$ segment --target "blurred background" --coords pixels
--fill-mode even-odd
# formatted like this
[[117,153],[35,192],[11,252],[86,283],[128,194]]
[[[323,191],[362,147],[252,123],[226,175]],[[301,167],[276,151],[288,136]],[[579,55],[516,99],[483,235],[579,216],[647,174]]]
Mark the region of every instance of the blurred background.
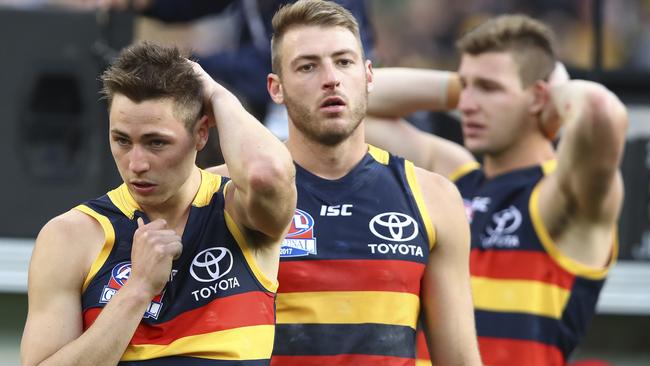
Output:
[[[269,103],[264,80],[270,69],[269,40],[270,17],[282,0],[0,0],[0,81],[0,159],[5,172],[0,182],[0,201],[7,210],[0,221],[0,365],[19,365],[19,345],[27,309],[27,268],[35,236],[45,221],[88,199],[98,196],[121,183],[108,148],[106,103],[99,98],[99,76],[120,49],[134,41],[144,39],[181,46],[189,51],[213,77],[227,86],[243,100],[249,110],[281,138],[287,135],[285,111]],[[573,77],[599,81],[618,94],[630,110],[630,125],[623,166],[626,194],[619,230],[620,254],[601,295],[597,313],[585,341],[573,356],[574,363],[598,360],[622,366],[650,365],[650,0],[336,0],[354,12],[361,24],[364,46],[375,67],[400,66],[455,70],[459,61],[453,44],[459,35],[494,14],[521,12],[545,21],[556,32],[558,54]],[[420,128],[459,141],[460,129],[453,117],[446,114],[418,113],[409,119]],[[222,162],[216,138],[198,159],[202,167]]]

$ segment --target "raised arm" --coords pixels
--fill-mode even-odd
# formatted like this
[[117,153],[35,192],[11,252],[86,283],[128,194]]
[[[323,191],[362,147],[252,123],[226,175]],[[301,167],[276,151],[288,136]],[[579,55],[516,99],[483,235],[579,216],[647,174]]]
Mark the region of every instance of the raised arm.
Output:
[[470,285],[469,260],[470,232],[460,195],[454,185],[440,176],[420,169],[416,169],[416,176],[421,185],[425,201],[435,228],[436,243],[431,252],[422,285],[421,295],[425,329],[433,365],[481,365],[480,356],[478,350]]
[[456,108],[461,87],[460,81],[457,74],[453,72],[434,70],[407,68],[375,68],[373,77],[374,83],[373,88],[369,96],[368,114],[372,116],[390,118],[403,117],[421,110],[442,111]]
[[372,144],[413,161],[415,165],[448,177],[464,164],[475,161],[473,157],[463,146],[420,130],[402,118],[419,110],[442,111],[456,108],[461,87],[459,79],[456,73],[444,71],[402,68],[379,68],[375,70],[373,88],[369,96],[368,116],[365,120],[366,140]]
[[553,235],[554,229],[563,225],[558,221],[566,220],[572,224],[571,228],[578,226],[587,229],[600,227],[603,231],[609,231],[611,235],[605,235],[603,240],[577,240],[565,245],[566,252],[575,259],[587,264],[602,265],[611,253],[612,231],[617,219],[623,196],[623,188],[621,176],[618,168],[623,152],[628,121],[626,109],[620,100],[610,91],[600,84],[588,81],[572,80],[550,88],[550,102],[544,114],[545,122],[559,120],[563,126],[563,130],[557,153],[558,168],[543,184],[540,194],[540,214]]
[[220,145],[229,174],[234,184],[233,199],[228,199],[227,209],[237,222],[246,228],[260,233],[273,240],[282,238],[294,211],[296,203],[295,170],[292,159],[286,147],[246,110],[235,96],[216,82],[197,64],[193,63],[195,69],[202,79],[208,112],[215,119],[220,141]]
[[162,243],[150,232],[162,223],[153,222],[138,230],[140,238],[134,245],[131,276],[125,286],[121,288],[106,306],[93,324],[83,333],[81,293],[84,281],[92,262],[99,253],[104,242],[104,233],[98,222],[81,212],[73,210],[47,223],[38,236],[30,264],[28,290],[29,310],[21,345],[22,364],[26,366],[41,365],[116,365],[120,359],[152,298],[160,292],[169,278],[172,257],[180,252],[180,238],[176,236],[171,246],[164,245],[156,251],[146,247]]

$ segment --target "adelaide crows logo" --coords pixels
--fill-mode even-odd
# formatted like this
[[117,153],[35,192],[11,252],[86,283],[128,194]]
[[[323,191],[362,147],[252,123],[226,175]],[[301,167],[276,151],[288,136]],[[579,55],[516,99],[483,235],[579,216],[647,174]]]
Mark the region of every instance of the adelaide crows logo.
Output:
[[[121,287],[125,285],[131,273],[131,262],[121,262],[115,266],[111,272],[111,276],[108,284],[104,286],[99,302],[104,304],[108,303]],[[163,304],[162,300],[165,290],[163,289],[161,293],[153,298],[146,311],[145,310],[144,318],[150,318],[157,319]]]
[[282,244],[280,255],[282,257],[293,257],[306,256],[310,254],[317,255],[316,239],[314,236],[314,220],[311,215],[306,212],[299,209],[296,209],[290,228]]

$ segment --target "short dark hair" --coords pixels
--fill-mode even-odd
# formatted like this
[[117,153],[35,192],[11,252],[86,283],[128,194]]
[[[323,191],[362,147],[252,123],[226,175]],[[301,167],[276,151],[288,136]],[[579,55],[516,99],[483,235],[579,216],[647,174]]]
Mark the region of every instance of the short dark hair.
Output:
[[140,42],[123,49],[112,65],[100,76],[103,83],[102,95],[108,100],[109,110],[115,94],[122,94],[137,103],[146,100],[170,98],[174,103],[174,113],[177,118],[185,123],[186,128],[191,131],[201,115],[203,98],[202,86],[198,76],[194,71],[185,54],[176,47],[166,47],[147,42]]
[[472,55],[477,55],[488,52],[510,52],[518,65],[520,77],[523,86],[529,86],[537,80],[547,80],[555,66],[556,57],[553,45],[555,40],[552,31],[543,23],[524,15],[515,14],[513,15],[503,15],[492,18],[481,24],[464,35],[457,41],[456,46],[460,52]]
[[363,47],[362,47],[358,23],[350,11],[338,4],[330,1],[318,0],[300,0],[292,4],[286,4],[279,9],[273,17],[272,22],[273,34],[271,43],[272,59],[272,69],[274,73],[281,74],[281,64],[279,46],[283,37],[288,30],[296,26],[325,26],[332,27],[339,26],[348,29],[355,37],[358,41],[361,48],[361,55],[363,59]]

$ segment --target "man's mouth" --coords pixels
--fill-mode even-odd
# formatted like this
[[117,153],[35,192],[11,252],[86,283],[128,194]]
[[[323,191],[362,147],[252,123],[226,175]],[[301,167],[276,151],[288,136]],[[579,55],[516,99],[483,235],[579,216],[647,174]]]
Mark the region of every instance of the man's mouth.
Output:
[[329,113],[339,113],[343,111],[346,105],[344,99],[338,96],[331,96],[333,97],[328,97],[324,99],[320,106],[320,110]]

